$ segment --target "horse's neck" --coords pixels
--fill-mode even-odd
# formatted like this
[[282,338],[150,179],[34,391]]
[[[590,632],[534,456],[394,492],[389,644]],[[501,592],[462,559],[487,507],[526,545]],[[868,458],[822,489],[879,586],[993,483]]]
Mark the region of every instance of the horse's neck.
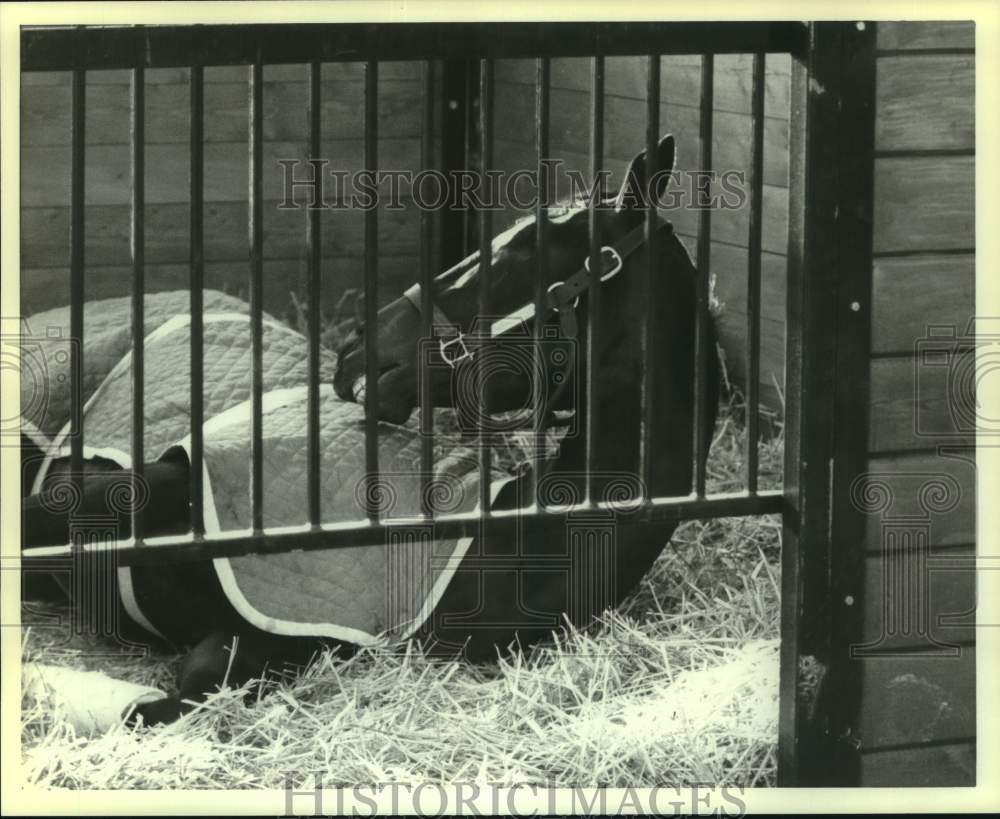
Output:
[[[573,434],[562,440],[558,461],[550,467],[581,485],[589,472],[593,499],[600,499],[604,488],[625,476],[638,477],[643,410],[646,399],[652,403],[650,439],[650,485],[646,488],[654,497],[684,494],[690,490],[693,459],[693,381],[694,297],[692,280],[686,280],[677,266],[691,263],[680,245],[661,257],[671,266],[671,278],[659,279],[650,313],[656,317],[653,329],[653,364],[651,396],[642,396],[640,322],[624,312],[613,314],[597,329],[605,347],[592,369],[581,355],[576,376],[580,378]],[[593,447],[589,464],[587,456],[587,418],[585,397],[588,389],[595,389],[594,402],[596,411]],[[713,388],[706,403],[712,410],[706,424],[709,434],[714,417]],[[709,382],[717,376],[717,364],[710,355]],[[586,372],[595,372],[595,384],[587,383]],[[581,338],[585,337],[585,328],[581,327]]]

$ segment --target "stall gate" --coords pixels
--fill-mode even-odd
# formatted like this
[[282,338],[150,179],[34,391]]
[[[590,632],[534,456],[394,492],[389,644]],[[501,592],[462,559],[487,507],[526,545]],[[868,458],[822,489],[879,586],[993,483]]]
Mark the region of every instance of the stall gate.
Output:
[[[747,440],[759,439],[762,218],[765,68],[767,55],[789,55],[792,61],[784,405],[786,444],[784,490],[759,490],[756,446],[748,447],[744,491],[708,495],[701,451],[691,493],[683,497],[646,497],[629,513],[634,523],[779,513],[783,524],[779,778],[783,785],[849,784],[857,779],[858,749],[851,736],[859,707],[858,685],[839,656],[857,635],[857,618],[833,601],[847,578],[860,577],[862,516],[845,502],[852,482],[867,466],[869,320],[872,266],[873,146],[875,106],[875,27],[872,23],[773,23],[365,24],[40,28],[22,32],[22,72],[71,72],[70,298],[72,339],[84,335],[85,112],[89,70],[128,69],[131,73],[130,111],[133,383],[142,384],[146,229],[145,70],[184,67],[190,70],[190,222],[189,279],[191,328],[191,534],[145,544],[141,511],[133,519],[134,540],[115,547],[120,565],[382,544],[405,535],[408,523],[382,519],[373,499],[367,521],[324,523],[319,501],[319,310],[309,311],[308,474],[309,527],[293,532],[270,532],[262,527],[262,464],[252,457],[251,484],[252,534],[206,538],[202,508],[203,332],[205,217],[204,66],[246,66],[249,76],[248,287],[253,341],[251,452],[260,454],[262,437],[261,362],[264,241],[267,227],[262,208],[263,66],[301,64],[308,84],[308,156],[321,156],[321,65],[358,61],[364,64],[364,168],[379,168],[377,99],[380,65],[393,60],[424,60],[422,167],[435,166],[434,122],[448,112],[434,103],[461,91],[468,75],[449,70],[458,63],[476,67],[481,167],[491,167],[494,129],[494,60],[509,58],[536,59],[535,147],[540,167],[549,150],[550,60],[563,56],[590,59],[590,171],[596,178],[604,157],[605,58],[647,54],[646,157],[655,157],[660,123],[661,54],[701,57],[700,167],[713,168],[713,69],[716,55],[752,55],[750,211],[746,281]],[[589,500],[569,510],[531,509],[425,518],[437,537],[511,535],[519,521],[561,517],[603,507]],[[705,401],[712,212],[705,208],[698,217],[697,401]],[[436,255],[454,256],[467,226],[455,221],[437,248],[430,216],[421,217],[419,281],[428,300]],[[378,210],[368,210],[363,217],[365,319],[375,325],[378,281]],[[322,302],[320,212],[313,209],[303,218],[309,305]],[[81,359],[76,356],[72,381],[71,470],[82,482]],[[837,693],[817,703],[805,696],[802,675],[818,664],[826,669],[823,689]],[[143,452],[144,395],[133,389],[132,452]],[[488,211],[478,213],[478,247],[489,248],[493,229]],[[373,401],[366,402],[365,439],[374,443],[377,420]],[[592,218],[590,260],[597,271],[602,245]],[[428,436],[422,444],[422,471],[429,476],[434,441]],[[378,476],[378,448],[366,445],[367,475]],[[441,147],[446,155],[462,140],[445,130]],[[482,446],[479,467],[488,476],[491,449]],[[424,335],[430,338],[431,304],[423,304]],[[375,372],[376,348],[367,344],[368,372]],[[695,442],[704,442],[702,414],[697,413]],[[422,416],[427,418],[430,398],[422,391]],[[545,297],[540,276],[537,303]]]

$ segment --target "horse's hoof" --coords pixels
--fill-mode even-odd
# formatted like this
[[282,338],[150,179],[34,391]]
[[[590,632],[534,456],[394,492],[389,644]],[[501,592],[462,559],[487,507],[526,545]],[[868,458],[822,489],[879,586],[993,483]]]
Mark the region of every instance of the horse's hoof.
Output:
[[191,710],[191,705],[176,697],[168,697],[137,705],[128,716],[124,722],[128,728],[151,727],[156,725],[172,723]]

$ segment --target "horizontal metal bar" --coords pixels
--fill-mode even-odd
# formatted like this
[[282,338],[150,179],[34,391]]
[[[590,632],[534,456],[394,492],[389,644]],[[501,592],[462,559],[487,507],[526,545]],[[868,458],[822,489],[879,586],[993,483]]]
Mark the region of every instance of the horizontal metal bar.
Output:
[[792,21],[767,22],[660,22],[289,24],[125,27],[40,27],[21,30],[21,70],[26,71],[178,67],[200,63],[208,65],[299,63],[314,61],[339,61],[561,57],[615,55],[779,52],[804,54],[807,42],[804,23]]
[[[782,492],[775,489],[750,496],[744,493],[710,496],[699,500],[691,496],[654,499],[629,510],[620,503],[581,504],[556,511],[551,509],[495,510],[486,521],[477,512],[443,516],[431,520],[419,517],[371,523],[353,521],[312,528],[307,525],[267,530],[260,534],[237,533],[195,540],[189,536],[149,538],[140,547],[130,543],[97,546],[87,552],[115,551],[119,565],[161,565],[219,558],[231,558],[249,554],[267,554],[382,545],[395,533],[411,531],[416,527],[433,526],[434,539],[482,536],[485,530],[489,536],[513,538],[522,525],[554,520],[579,521],[580,514],[616,512],[618,525],[629,526],[702,518],[735,517],[782,513],[784,504]],[[70,546],[26,548],[21,555],[22,566],[30,568],[34,563],[72,555]]]

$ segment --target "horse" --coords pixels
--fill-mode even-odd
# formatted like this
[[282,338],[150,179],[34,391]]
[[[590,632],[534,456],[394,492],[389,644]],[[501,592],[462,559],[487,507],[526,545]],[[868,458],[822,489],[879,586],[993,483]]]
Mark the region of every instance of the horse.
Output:
[[[622,483],[654,496],[687,495],[691,486],[695,445],[694,354],[697,272],[669,222],[661,219],[653,235],[658,268],[648,291],[643,282],[649,253],[641,233],[648,206],[662,197],[665,176],[646,191],[644,152],[632,159],[623,186],[615,197],[602,197],[595,210],[610,266],[601,273],[597,334],[592,352],[586,346],[590,297],[588,207],[569,208],[547,219],[547,313],[534,319],[544,324],[544,337],[558,355],[542,356],[544,383],[560,383],[543,402],[546,424],[558,415],[573,418],[554,458],[534,460],[495,494],[492,509],[515,509],[535,501],[544,506],[581,498],[588,481],[591,499],[620,498]],[[555,516],[521,521],[515,548],[497,538],[476,538],[439,599],[423,634],[448,652],[463,652],[470,661],[486,661],[515,644],[525,646],[551,637],[567,620],[582,627],[607,606],[617,605],[638,583],[671,538],[677,522],[617,525],[600,557],[580,548],[569,553],[570,573],[587,585],[598,572],[606,589],[590,599],[574,602],[565,571],[552,571],[553,560],[567,558],[567,522]],[[136,582],[169,624],[168,643],[192,647],[181,666],[176,695],[136,707],[130,721],[147,725],[170,722],[191,710],[225,679],[235,685],[263,677],[266,669],[303,666],[326,640],[272,633],[247,621],[225,595],[210,561],[134,569]],[[423,338],[419,292],[412,288],[380,309],[376,328],[360,325],[338,350],[331,385],[341,402],[365,402],[365,346],[369,332],[378,337],[377,417],[395,426],[409,421],[418,403],[419,374],[429,341]],[[476,322],[482,261],[477,252],[433,279],[431,299],[436,315],[436,366],[430,366],[430,404],[454,409],[478,357],[500,356],[511,343],[533,349],[532,335],[500,335],[477,341],[469,331]],[[537,221],[530,217],[495,239],[491,251],[491,304],[504,317],[532,302],[539,267],[536,252]],[[150,496],[146,517],[147,536],[186,533],[188,526],[190,464],[176,448],[168,456],[144,466]],[[488,365],[491,412],[517,411],[531,404],[537,384],[532,372]],[[23,499],[26,546],[67,543],[68,519],[45,504],[43,492]],[[88,476],[81,512],[106,509],[110,484],[130,477],[120,466]],[[702,422],[707,452],[718,407],[720,362],[710,354]],[[649,484],[643,488],[637,468],[644,401],[651,404]],[[643,325],[639,318],[647,308],[651,311],[652,391],[643,396]],[[669,170],[674,166],[674,138],[668,134],[658,144],[657,167]],[[587,460],[587,391],[595,414],[594,450]],[[141,624],[118,612],[126,631],[142,632]],[[118,525],[120,538],[130,536],[127,516]],[[712,351],[716,333],[709,318],[706,336]],[[473,426],[488,424],[491,419],[473,415]],[[335,641],[342,652],[356,648],[348,642]]]

